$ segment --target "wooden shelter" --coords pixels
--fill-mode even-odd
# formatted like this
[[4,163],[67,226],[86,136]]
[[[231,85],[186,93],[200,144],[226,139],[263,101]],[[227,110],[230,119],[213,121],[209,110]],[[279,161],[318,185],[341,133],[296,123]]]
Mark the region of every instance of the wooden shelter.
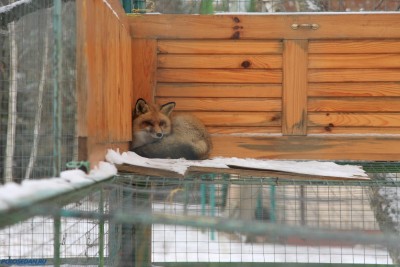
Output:
[[178,112],[192,112],[206,124],[213,136],[214,148],[212,156],[293,159],[400,161],[400,23],[400,13],[307,13],[251,15],[239,14],[207,15],[174,15],[154,14],[126,15],[118,0],[77,0],[78,14],[78,126],[80,158],[94,162],[103,159],[107,148],[118,148],[128,150],[132,136],[131,129],[131,108],[139,97],[162,103],[175,100]]

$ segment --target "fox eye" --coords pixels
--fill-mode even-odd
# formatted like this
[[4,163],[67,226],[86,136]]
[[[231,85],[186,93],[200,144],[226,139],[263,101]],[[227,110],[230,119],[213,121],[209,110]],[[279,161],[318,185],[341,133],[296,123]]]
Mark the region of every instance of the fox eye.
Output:
[[166,125],[166,121],[160,121],[159,125],[162,127]]
[[147,126],[153,126],[153,123],[150,121],[144,121],[143,124]]

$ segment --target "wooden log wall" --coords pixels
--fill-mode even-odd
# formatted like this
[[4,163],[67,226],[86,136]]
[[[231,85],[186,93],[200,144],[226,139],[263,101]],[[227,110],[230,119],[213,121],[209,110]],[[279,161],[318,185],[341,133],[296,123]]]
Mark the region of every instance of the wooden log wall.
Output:
[[131,127],[132,93],[132,50],[130,33],[125,14],[118,0],[83,0],[77,2],[77,79],[78,121],[79,160],[89,160],[93,165],[104,158],[107,148],[119,148],[123,150],[127,150],[132,137]]
[[206,125],[211,133],[279,133],[281,128],[282,94],[282,41],[259,41],[223,40],[212,41],[196,40],[159,40],[157,47],[158,54],[157,69],[157,82],[155,96],[156,102],[164,103],[170,101],[175,101],[177,105],[176,111],[191,112],[200,118]]
[[309,48],[309,72],[308,76],[309,84],[308,94],[309,98],[308,107],[309,117],[308,122],[308,133],[335,133],[400,134],[400,107],[399,103],[400,89],[400,40],[365,40],[354,42],[346,40],[335,40],[333,41],[310,41]]
[[[214,147],[213,156],[289,159],[400,160],[400,34],[399,13],[359,14],[225,15],[141,15],[129,16],[124,13],[118,0],[86,0],[77,2],[78,16],[78,127],[80,158],[95,162],[104,158],[106,148],[115,147],[128,150],[131,139],[131,110],[138,97],[161,103],[177,101],[177,112],[192,112],[205,123],[213,135]],[[317,29],[312,29],[312,24],[318,24]],[[301,25],[296,30],[294,24]]]
[[[138,70],[132,73],[142,72],[140,83],[134,84],[134,95],[161,103],[177,101],[177,112],[192,112],[206,124],[213,135],[214,147],[213,156],[227,156],[290,159],[353,160],[400,160],[400,27],[398,22],[400,14],[343,14],[243,15],[216,15],[210,16],[170,15],[146,15],[129,17],[131,35],[135,44],[133,51],[141,56],[132,58]],[[298,29],[293,29],[293,24],[303,25]],[[318,24],[318,29],[311,29],[311,24]],[[140,47],[146,48],[140,53]]]

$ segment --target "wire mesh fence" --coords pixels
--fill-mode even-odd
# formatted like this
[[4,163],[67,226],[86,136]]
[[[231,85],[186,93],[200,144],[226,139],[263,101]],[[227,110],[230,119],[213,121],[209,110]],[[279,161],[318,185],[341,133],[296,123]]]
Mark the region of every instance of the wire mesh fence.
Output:
[[124,6],[127,12],[157,12],[167,14],[194,14],[220,12],[342,12],[385,11],[400,11],[400,0],[169,0],[124,0]]
[[[0,4],[0,149],[0,177],[8,181],[20,181],[25,178],[50,177],[56,175],[54,169],[58,157],[62,163],[73,160],[75,152],[75,116],[76,112],[75,85],[75,34],[76,30],[75,7],[74,1],[64,1],[59,11],[61,25],[57,24],[55,17],[58,15],[54,6],[55,0],[16,1],[2,0]],[[55,132],[57,122],[62,127]],[[57,91],[59,94],[58,101],[54,98]]]
[[72,196],[63,196],[54,201],[31,207],[36,216],[13,225],[5,225],[3,214],[0,223],[0,264],[2,260],[41,260],[50,265],[57,263],[73,266],[151,266],[185,266],[198,264],[202,266],[232,264],[240,266],[272,263],[356,264],[381,264],[386,265],[399,263],[400,195],[398,163],[387,163],[388,170],[398,172],[380,173],[385,166],[370,165],[369,170],[373,179],[369,181],[309,181],[207,174],[185,179],[164,178],[130,175],[117,176],[110,182],[77,192]]

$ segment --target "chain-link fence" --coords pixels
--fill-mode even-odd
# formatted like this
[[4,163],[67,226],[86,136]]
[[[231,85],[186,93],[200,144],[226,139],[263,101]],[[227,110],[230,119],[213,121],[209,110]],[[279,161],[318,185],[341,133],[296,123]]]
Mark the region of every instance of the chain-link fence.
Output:
[[[3,181],[20,181],[25,178],[51,177],[58,174],[61,167],[64,163],[73,159],[75,154],[76,101],[75,96],[75,35],[76,31],[75,6],[74,1],[34,0],[30,1],[20,0],[0,0],[0,175]],[[55,5],[59,2],[60,6]]]
[[399,167],[398,163],[378,164],[374,163],[364,167],[373,179],[369,181],[322,181],[288,180],[269,177],[254,177],[208,174],[180,179],[130,175],[118,176],[107,182],[87,188],[42,204],[26,207],[35,217],[7,227],[5,222],[26,217],[26,213],[1,214],[0,227],[4,227],[0,232],[0,261],[9,259],[16,260],[42,260],[51,265],[56,262],[70,266],[176,266],[245,266],[264,266],[268,263],[299,264],[388,264],[399,263],[400,239],[400,215]]

